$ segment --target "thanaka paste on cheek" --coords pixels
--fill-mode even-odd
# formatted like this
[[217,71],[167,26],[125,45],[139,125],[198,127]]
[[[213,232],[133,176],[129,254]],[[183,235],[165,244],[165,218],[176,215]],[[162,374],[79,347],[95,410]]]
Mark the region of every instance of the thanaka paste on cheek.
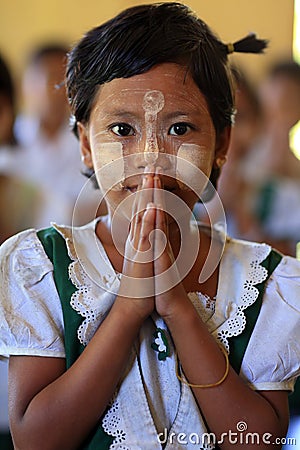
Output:
[[145,145],[144,154],[146,162],[152,164],[156,162],[160,150],[158,146],[157,137],[157,115],[163,108],[165,103],[163,94],[160,91],[154,90],[146,93],[144,97],[142,106],[145,112],[146,141]]
[[205,186],[211,171],[212,163],[212,159],[211,152],[208,151],[207,147],[194,144],[185,143],[179,147],[177,155],[176,178],[181,190],[193,188],[199,195],[201,193]]
[[116,191],[120,191],[123,189],[123,185],[125,177],[124,170],[124,162],[122,144],[118,142],[109,142],[107,143],[102,143],[97,145],[97,149],[94,153],[94,166],[97,180],[101,189],[106,192],[111,189]]

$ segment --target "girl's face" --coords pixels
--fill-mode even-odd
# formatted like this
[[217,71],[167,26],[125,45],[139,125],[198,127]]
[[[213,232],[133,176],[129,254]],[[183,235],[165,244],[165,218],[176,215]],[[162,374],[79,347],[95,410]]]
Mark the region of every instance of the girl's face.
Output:
[[186,68],[172,63],[164,63],[153,68],[146,73],[127,78],[115,79],[100,87],[87,125],[78,124],[83,159],[87,167],[94,169],[101,189],[105,191],[109,207],[113,209],[125,198],[135,192],[145,168],[159,166],[162,170],[165,189],[179,196],[191,207],[200,195],[209,177],[216,157],[223,157],[227,150],[229,136],[228,132],[217,139],[214,126],[205,99]]

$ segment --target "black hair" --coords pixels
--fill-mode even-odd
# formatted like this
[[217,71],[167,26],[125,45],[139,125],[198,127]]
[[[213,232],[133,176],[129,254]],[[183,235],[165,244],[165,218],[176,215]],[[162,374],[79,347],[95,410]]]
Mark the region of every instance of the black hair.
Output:
[[6,97],[9,101],[13,108],[14,110],[15,100],[15,94],[14,83],[12,78],[11,73],[7,64],[3,57],[0,54],[0,93]]
[[[0,94],[5,97],[12,110],[13,118],[15,118],[16,112],[16,105],[15,90],[14,81],[11,72],[7,63],[4,58],[0,54]],[[12,149],[16,147],[16,139],[14,134],[13,127],[10,131],[9,143]]]
[[146,72],[156,65],[163,63],[177,63],[186,67],[199,89],[205,97],[218,136],[226,127],[231,125],[234,107],[230,78],[227,67],[227,54],[235,51],[261,53],[266,45],[266,41],[256,39],[255,35],[251,35],[229,46],[225,44],[211,31],[209,27],[186,6],[180,3],[170,2],[135,6],[127,9],[103,24],[89,31],[69,53],[66,76],[66,85],[68,98],[74,118],[73,129],[77,135],[76,122],[88,123],[94,100],[100,86],[116,78],[126,78]]

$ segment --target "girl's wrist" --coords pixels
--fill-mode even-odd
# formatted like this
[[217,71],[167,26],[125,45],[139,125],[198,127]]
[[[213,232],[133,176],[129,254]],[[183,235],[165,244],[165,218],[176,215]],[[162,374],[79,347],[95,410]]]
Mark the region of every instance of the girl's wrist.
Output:
[[187,295],[179,295],[175,296],[171,300],[165,301],[163,299],[159,299],[159,295],[156,299],[156,308],[159,315],[163,318],[166,323],[176,321],[182,316],[187,314],[190,308],[192,312],[193,307]]
[[153,311],[153,298],[140,298],[134,299],[118,295],[114,303],[113,307],[115,310],[117,309],[121,316],[123,321],[125,320],[140,327]]

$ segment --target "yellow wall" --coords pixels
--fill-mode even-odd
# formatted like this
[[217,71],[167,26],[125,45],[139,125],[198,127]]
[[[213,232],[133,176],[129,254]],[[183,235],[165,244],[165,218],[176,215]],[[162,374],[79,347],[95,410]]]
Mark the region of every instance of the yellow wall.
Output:
[[[70,42],[76,42],[86,30],[102,22],[126,7],[149,2],[150,1],[126,0],[49,0],[0,0],[0,50],[14,69],[16,74],[20,74],[28,50],[37,42],[44,41],[53,37],[57,39],[62,38]],[[293,14],[294,0],[187,0],[185,3],[192,7],[219,35],[225,41],[234,41],[251,31],[255,31],[262,37],[270,39],[270,47],[266,56],[246,55],[234,56],[234,60],[240,62],[249,72],[253,77],[258,78],[272,59],[286,55],[290,56],[292,52]]]

